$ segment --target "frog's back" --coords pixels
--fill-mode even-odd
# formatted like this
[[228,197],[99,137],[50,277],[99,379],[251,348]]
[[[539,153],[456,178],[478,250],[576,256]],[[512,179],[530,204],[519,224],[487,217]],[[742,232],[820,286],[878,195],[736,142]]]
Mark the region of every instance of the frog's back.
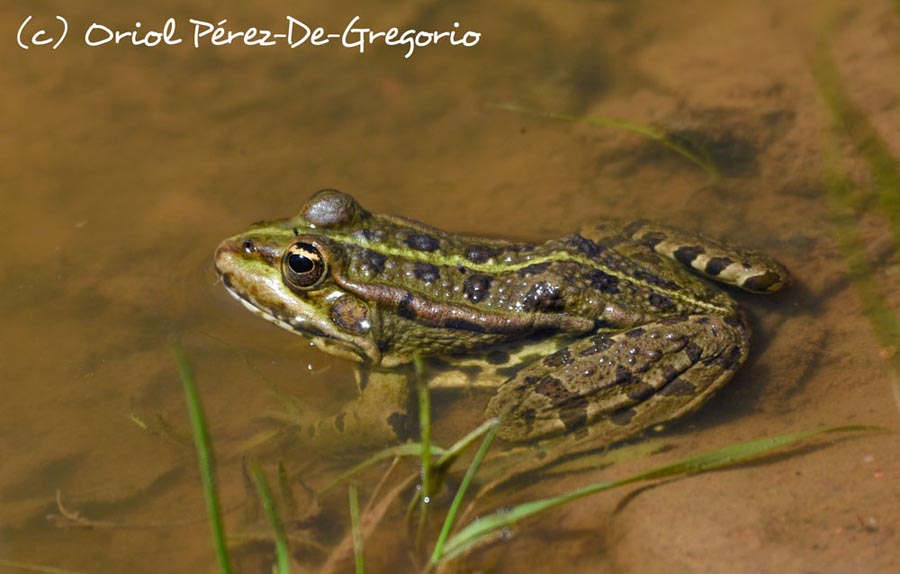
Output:
[[[367,213],[364,221],[357,221],[341,235],[329,234],[344,250],[345,264],[341,274],[348,288],[358,290],[365,299],[396,306],[406,318],[434,326],[472,331],[516,335],[530,334],[537,330],[559,330],[579,332],[602,328],[611,330],[628,328],[654,318],[711,312],[726,315],[735,313],[732,299],[682,269],[654,255],[638,258],[579,234],[539,244],[499,240],[448,233],[406,219]],[[445,312],[449,309],[469,309],[465,316],[474,320],[453,320],[454,313]],[[430,315],[451,320],[430,323]]]

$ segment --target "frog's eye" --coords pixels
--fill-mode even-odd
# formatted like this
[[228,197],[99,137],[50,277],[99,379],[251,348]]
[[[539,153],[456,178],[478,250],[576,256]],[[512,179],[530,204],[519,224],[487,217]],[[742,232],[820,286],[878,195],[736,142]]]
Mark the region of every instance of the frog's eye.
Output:
[[327,265],[321,253],[314,245],[304,242],[297,242],[285,251],[282,260],[282,275],[289,286],[302,290],[309,290],[316,287],[327,274]]

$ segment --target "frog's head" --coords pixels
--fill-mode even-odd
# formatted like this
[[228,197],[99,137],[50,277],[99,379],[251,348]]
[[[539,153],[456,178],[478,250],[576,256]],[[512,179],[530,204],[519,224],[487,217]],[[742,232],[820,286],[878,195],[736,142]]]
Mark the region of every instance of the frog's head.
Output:
[[339,238],[348,230],[356,228],[370,216],[351,196],[332,190],[323,190],[314,195],[295,218],[254,224],[246,231],[222,241],[215,254],[215,267],[228,292],[253,313],[290,331],[309,337],[315,346],[328,353],[362,362],[381,363],[382,353],[375,341],[369,305],[339,285],[334,276],[341,274],[344,262]]

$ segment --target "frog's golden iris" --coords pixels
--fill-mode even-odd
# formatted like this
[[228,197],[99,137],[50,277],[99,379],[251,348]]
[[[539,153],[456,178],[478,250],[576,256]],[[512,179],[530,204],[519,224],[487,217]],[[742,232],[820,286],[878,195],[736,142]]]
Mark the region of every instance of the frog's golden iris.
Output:
[[285,250],[282,260],[282,274],[286,283],[291,287],[303,291],[316,288],[327,275],[327,264],[321,252],[312,243],[298,241]]

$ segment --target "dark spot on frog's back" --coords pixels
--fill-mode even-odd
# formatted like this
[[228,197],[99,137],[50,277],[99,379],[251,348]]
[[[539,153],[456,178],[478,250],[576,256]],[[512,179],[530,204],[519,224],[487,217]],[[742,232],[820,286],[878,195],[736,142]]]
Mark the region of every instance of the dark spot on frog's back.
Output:
[[463,288],[466,296],[472,303],[477,303],[485,299],[490,293],[490,288],[492,277],[488,275],[479,274],[475,274],[466,278]]
[[601,254],[605,249],[593,241],[577,234],[570,237],[567,242],[571,246],[590,257],[595,257]]
[[497,255],[498,250],[488,246],[474,244],[467,247],[465,255],[468,260],[477,264],[486,262],[493,257]]
[[633,272],[633,276],[637,279],[652,285],[657,286],[674,291],[679,291],[683,288],[678,283],[661,277],[642,269],[638,269]]
[[440,278],[440,271],[438,267],[432,264],[423,262],[416,262],[414,266],[413,273],[415,278],[427,284],[431,284],[432,283]]
[[523,301],[525,311],[558,312],[564,310],[564,302],[561,295],[561,290],[559,286],[546,281],[542,281],[534,285],[525,296]]
[[414,233],[409,235],[408,235],[405,241],[406,245],[412,249],[425,252],[431,252],[435,251],[439,248],[440,244],[439,240],[431,235]]
[[362,263],[361,264],[363,270],[376,275],[381,273],[384,269],[386,261],[386,256],[380,253],[366,249],[362,252],[361,259]]
[[332,227],[352,223],[361,215],[365,213],[356,201],[351,196],[336,190],[324,189],[313,195],[301,211],[300,216],[308,222],[320,227]]
[[656,293],[651,293],[648,297],[649,304],[661,310],[666,312],[674,310],[676,306],[669,297]]
[[603,293],[612,294],[616,294],[620,292],[619,285],[619,279],[612,275],[606,273],[599,269],[593,269],[588,273],[587,277],[590,283],[591,287]]

